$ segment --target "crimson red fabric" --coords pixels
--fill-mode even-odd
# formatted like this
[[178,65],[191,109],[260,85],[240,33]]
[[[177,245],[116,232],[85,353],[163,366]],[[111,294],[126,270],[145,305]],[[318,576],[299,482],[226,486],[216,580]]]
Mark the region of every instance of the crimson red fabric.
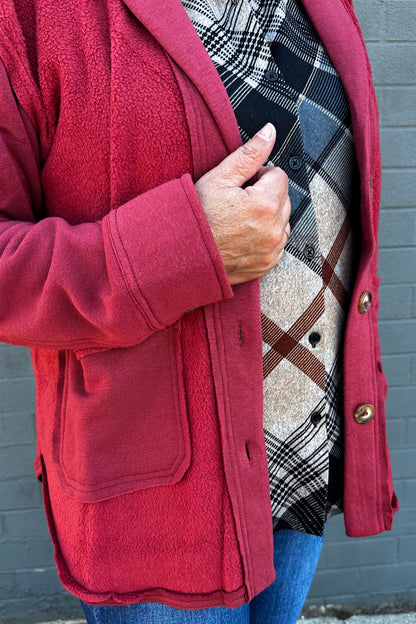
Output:
[[[0,340],[31,347],[37,386],[37,474],[43,478],[44,500],[60,578],[67,589],[91,604],[124,604],[151,599],[178,607],[238,606],[260,592],[274,580],[272,532],[267,463],[262,424],[262,347],[258,280],[231,288],[193,182],[242,142],[228,96],[180,1],[146,3],[141,0],[74,0],[70,5],[49,0],[2,0],[0,14]],[[303,0],[306,7],[344,83],[351,109],[361,182],[361,241],[359,265],[345,336],[345,526],[350,536],[368,535],[391,528],[393,512],[397,511],[385,434],[384,403],[387,387],[381,368],[377,326],[378,297],[377,236],[380,171],[377,112],[364,45],[348,0]],[[376,417],[366,425],[357,424],[352,414],[360,402],[376,405]],[[366,314],[359,314],[357,302],[363,290],[371,290],[374,302]],[[365,480],[362,474],[362,456],[366,457]]]
[[[98,505],[84,504],[64,495],[54,474],[48,473],[47,504],[49,519],[59,545],[58,560],[65,584],[84,600],[108,604],[147,599],[166,601],[175,606],[196,605],[201,606],[207,603],[206,594],[214,596],[221,588],[224,593],[224,603],[234,607],[244,595],[241,559],[236,538],[235,527],[222,464],[220,440],[206,339],[200,339],[207,334],[201,309],[190,312],[183,326],[183,359],[185,384],[189,387],[188,400],[189,427],[192,440],[192,464],[182,478],[173,484],[144,489],[139,496],[134,492],[108,499]],[[136,455],[142,456],[141,438],[135,435]],[[164,455],[160,447],[153,451],[157,460]],[[167,435],[162,447],[169,446],[171,438]],[[113,463],[118,450],[113,447]],[[116,523],[116,539],[111,539]]]

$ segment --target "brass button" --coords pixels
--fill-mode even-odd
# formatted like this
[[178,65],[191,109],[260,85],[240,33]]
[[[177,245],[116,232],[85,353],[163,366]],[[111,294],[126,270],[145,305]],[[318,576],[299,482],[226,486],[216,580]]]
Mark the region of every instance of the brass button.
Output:
[[375,414],[375,407],[371,404],[361,404],[355,409],[354,413],[354,417],[357,423],[361,424],[365,424],[369,422],[374,418]]
[[358,302],[358,309],[360,314],[367,312],[371,305],[372,301],[372,295],[370,291],[364,291],[361,295]]

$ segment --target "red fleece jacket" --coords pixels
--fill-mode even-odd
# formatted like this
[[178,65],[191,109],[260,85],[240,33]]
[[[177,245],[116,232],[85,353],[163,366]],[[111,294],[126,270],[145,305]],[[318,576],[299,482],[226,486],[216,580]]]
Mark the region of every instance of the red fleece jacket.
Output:
[[[116,605],[152,599],[178,607],[239,606],[273,581],[272,532],[267,463],[262,424],[262,360],[258,280],[231,287],[192,181],[241,144],[238,128],[227,94],[180,1],[146,3],[141,0],[73,0],[70,4],[51,0],[2,0],[0,12],[0,339],[31,347],[37,386],[38,474],[43,480],[45,503],[60,578],[67,589],[90,603]],[[387,385],[381,369],[377,325],[378,296],[377,235],[380,169],[376,105],[363,44],[349,0],[303,0],[306,7],[344,83],[351,109],[361,181],[361,253],[344,343],[345,413],[345,525],[349,536],[367,535],[390,529],[397,502],[393,492],[385,432],[384,403]],[[374,405],[376,417],[363,426],[353,418],[356,406],[367,403]],[[362,291],[371,291],[373,304],[365,314],[358,312],[358,301]],[[362,473],[362,457],[366,460],[365,480]]]

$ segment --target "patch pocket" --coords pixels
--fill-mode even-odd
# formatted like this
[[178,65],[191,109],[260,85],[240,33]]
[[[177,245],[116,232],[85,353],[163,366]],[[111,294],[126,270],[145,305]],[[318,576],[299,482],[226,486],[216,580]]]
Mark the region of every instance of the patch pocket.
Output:
[[130,348],[90,349],[61,352],[62,403],[56,418],[53,445],[53,454],[63,491],[82,502],[94,502],[141,488],[177,482],[182,478],[190,463],[191,448],[184,390],[180,334],[180,320],[175,325],[153,334],[143,342]]

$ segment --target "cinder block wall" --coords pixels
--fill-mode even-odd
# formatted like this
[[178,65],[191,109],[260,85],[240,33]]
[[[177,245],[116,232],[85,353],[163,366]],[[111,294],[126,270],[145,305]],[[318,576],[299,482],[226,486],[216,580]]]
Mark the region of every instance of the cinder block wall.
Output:
[[[349,539],[344,536],[342,517],[331,519],[320,564],[308,598],[308,604],[339,603],[349,605],[390,603],[405,600],[416,601],[416,442],[416,106],[416,0],[355,0],[356,9],[368,46],[379,100],[382,129],[382,150],[384,173],[380,225],[381,327],[382,361],[390,386],[388,397],[388,429],[396,491],[401,503],[401,510],[396,517],[393,532],[365,539]],[[62,589],[56,577],[53,555],[42,507],[40,486],[33,478],[32,462],[35,452],[34,411],[34,386],[28,350],[0,344],[0,624],[31,624],[56,617],[81,615],[78,601]],[[365,458],[363,458],[363,479],[365,479]]]
[[34,419],[35,389],[29,352],[26,348],[0,344],[0,624],[30,624],[48,619],[60,614],[80,613],[77,601],[63,590],[57,578],[53,557],[53,551],[48,532],[42,504],[41,486],[34,478],[33,460],[35,453],[35,424]]
[[[387,406],[388,434],[396,490],[402,508],[395,517],[393,530],[371,538],[351,539],[344,536],[342,517],[335,518],[329,522],[327,537],[318,570],[308,597],[308,604],[340,603],[350,605],[378,604],[416,600],[416,337],[416,4],[415,0],[355,0],[354,4],[368,48],[380,109],[383,180],[382,206],[379,229],[380,250],[379,271],[382,285],[380,289],[380,334],[383,368],[389,383]],[[365,460],[363,456],[362,479],[366,479]]]

